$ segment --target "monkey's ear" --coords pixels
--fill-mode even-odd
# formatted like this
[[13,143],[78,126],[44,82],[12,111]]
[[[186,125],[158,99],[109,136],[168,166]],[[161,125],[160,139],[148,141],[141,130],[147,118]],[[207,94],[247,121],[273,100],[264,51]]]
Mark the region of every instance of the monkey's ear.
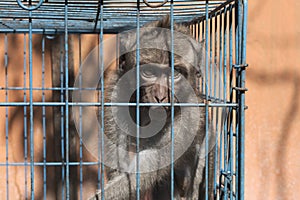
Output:
[[123,32],[118,35],[119,45],[119,70],[120,72],[123,71],[128,63],[126,63],[126,57],[125,59],[126,54],[130,52],[135,50],[136,44],[136,32],[132,30],[124,32]]
[[192,43],[193,47],[197,53],[197,57],[198,61],[197,64],[196,75],[199,77],[203,77],[203,73],[205,70],[205,41],[203,38],[203,40],[199,42],[194,40]]
[[[166,15],[161,19],[160,20],[151,22],[144,25],[143,27],[150,28],[154,27],[155,28],[160,28],[171,29],[171,20],[170,15]],[[183,25],[175,22],[174,25],[174,30],[176,30],[178,32],[188,35],[192,34],[191,33],[190,29]]]
[[133,51],[136,44],[136,34],[135,30],[131,30],[129,31],[123,32],[119,34],[119,41],[120,55],[122,55],[131,51]]

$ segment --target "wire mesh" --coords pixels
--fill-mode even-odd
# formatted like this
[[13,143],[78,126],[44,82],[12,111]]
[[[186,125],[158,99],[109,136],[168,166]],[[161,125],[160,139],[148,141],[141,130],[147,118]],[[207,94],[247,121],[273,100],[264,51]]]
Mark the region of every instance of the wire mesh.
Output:
[[[140,106],[170,106],[172,111],[172,123],[174,123],[174,106],[205,107],[206,138],[208,138],[209,124],[214,126],[216,148],[214,164],[214,199],[244,199],[244,134],[245,86],[247,10],[247,0],[231,0],[189,1],[185,0],[163,1],[129,1],[105,0],[101,1],[59,0],[31,1],[9,0],[0,2],[0,54],[3,58],[0,62],[0,123],[3,147],[0,156],[0,169],[4,175],[0,182],[0,199],[86,199],[92,196],[97,189],[103,190],[106,182],[104,174],[104,134],[105,130],[104,119],[104,107],[125,106],[136,106],[137,121],[139,125]],[[136,73],[137,95],[135,103],[105,102],[105,83],[103,78],[96,87],[81,87],[83,73],[80,67],[88,53],[96,47],[101,70],[101,76],[105,78],[103,57],[113,53],[118,58],[118,39],[109,34],[135,29],[138,35],[143,25],[161,18],[170,14],[171,24],[171,67],[172,71],[171,88],[174,95],[174,71],[173,38],[174,22],[189,26],[194,39],[200,42],[205,40],[205,67],[201,78],[196,80],[198,89],[203,95],[204,103],[177,103],[173,100],[169,103],[139,103],[139,80],[140,68],[139,63],[140,55],[138,38],[136,56],[137,60]],[[97,137],[97,154],[94,158],[84,146],[83,137],[84,106],[97,109],[100,126]],[[96,91],[96,98],[90,102],[72,102],[72,94],[78,90],[82,96],[88,91]],[[136,191],[137,200],[141,198],[140,189],[139,156],[137,156]],[[79,127],[75,128],[71,107],[79,107]],[[175,199],[174,194],[174,162],[172,153],[171,172],[171,199]],[[115,51],[110,51],[103,41],[107,38],[114,38]],[[206,159],[205,181],[207,186],[209,177],[208,166],[208,159]],[[74,86],[75,74],[79,74],[79,87]],[[172,127],[171,136],[174,145],[174,131]],[[204,145],[209,152],[208,139]],[[166,3],[158,7],[149,5],[159,4]],[[139,138],[136,147],[139,153]],[[139,126],[137,125],[137,136],[139,136]],[[116,68],[117,61],[111,65]],[[209,187],[205,187],[206,195]],[[209,199],[208,194],[204,199]]]

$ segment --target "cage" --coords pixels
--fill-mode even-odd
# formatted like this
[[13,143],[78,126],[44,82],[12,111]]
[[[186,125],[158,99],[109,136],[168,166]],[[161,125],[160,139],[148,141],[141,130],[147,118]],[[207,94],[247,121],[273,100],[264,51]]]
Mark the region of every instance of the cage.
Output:
[[[138,102],[133,105],[118,103],[114,104],[105,101],[104,78],[98,80],[97,85],[83,88],[81,78],[85,72],[80,66],[90,62],[85,59],[94,51],[93,56],[100,68],[107,64],[109,69],[116,70],[121,69],[120,52],[120,34],[133,29],[137,36],[144,25],[161,19],[168,15],[170,19],[171,57],[170,62],[172,74],[171,81],[174,85],[174,24],[181,24],[188,28],[195,41],[203,42],[203,61],[202,76],[195,80],[196,88],[201,94],[204,101],[195,105],[178,105],[204,108],[205,134],[209,132],[208,124],[212,124],[215,135],[213,182],[213,199],[244,199],[244,170],[245,98],[246,40],[247,18],[247,0],[201,0],[197,1],[179,0],[141,0],[135,1],[125,0],[121,1],[115,0],[9,0],[0,2],[0,53],[2,58],[0,62],[0,114],[1,139],[0,168],[1,174],[0,185],[0,199],[87,199],[95,195],[96,190],[104,190],[107,181],[104,173],[103,152],[103,135],[105,131],[103,107],[134,106],[139,107]],[[89,141],[82,124],[88,118],[83,111],[88,107],[95,111],[98,124],[102,125],[92,139],[94,147],[88,148]],[[170,199],[177,199],[174,195],[174,155],[170,153],[172,161],[170,171]],[[136,174],[136,199],[143,199],[139,193],[141,185],[139,170]],[[90,101],[74,101],[74,93],[88,96],[92,96]],[[200,199],[211,199],[208,195],[208,169],[203,174],[206,182],[205,196]],[[99,76],[110,76],[102,71],[89,71]],[[105,58],[111,56],[114,60],[104,64]],[[205,150],[208,151],[208,139],[205,139]],[[174,101],[166,105],[175,108]],[[170,132],[170,138],[174,138],[173,128]],[[205,163],[207,169],[209,164],[207,157]],[[136,38],[137,46],[141,42]],[[79,116],[73,116],[75,111]]]

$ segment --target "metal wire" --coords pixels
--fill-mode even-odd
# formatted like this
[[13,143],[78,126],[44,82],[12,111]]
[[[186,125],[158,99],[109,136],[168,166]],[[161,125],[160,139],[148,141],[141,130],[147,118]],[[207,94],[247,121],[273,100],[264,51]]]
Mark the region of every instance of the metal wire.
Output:
[[[210,150],[210,143],[208,135],[212,130],[217,136],[213,139],[216,144],[213,176],[214,184],[213,192],[216,199],[244,200],[244,154],[245,120],[245,80],[246,60],[247,0],[235,0],[189,1],[185,0],[141,1],[94,0],[88,1],[62,0],[25,2],[20,0],[10,0],[0,2],[0,33],[4,33],[3,51],[4,55],[4,80],[0,88],[0,93],[4,93],[4,98],[0,102],[0,106],[5,114],[5,154],[0,162],[0,168],[5,168],[5,198],[10,200],[13,182],[10,176],[15,167],[22,167],[24,177],[22,181],[24,193],[22,197],[35,199],[39,190],[42,199],[46,199],[51,191],[49,188],[51,167],[59,168],[60,172],[61,193],[59,195],[61,199],[72,199],[72,175],[70,169],[78,167],[79,180],[78,189],[79,200],[87,198],[85,180],[87,167],[95,167],[95,187],[103,191],[105,187],[104,164],[105,151],[104,147],[105,117],[104,108],[109,107],[136,106],[136,134],[139,139],[140,106],[169,106],[171,110],[171,151],[170,198],[174,200],[176,181],[174,166],[174,108],[179,107],[202,107],[205,111],[205,150],[207,154]],[[104,77],[104,33],[118,33],[133,28],[137,32],[136,42],[137,46],[136,57],[136,103],[118,102],[105,102],[105,87],[104,78],[100,80],[99,86],[82,88],[82,82],[79,82],[79,87],[69,85],[71,81],[69,36],[73,33],[78,34],[78,65],[82,64],[83,51],[85,47],[83,34],[92,33],[97,35],[99,44],[98,49],[101,72],[101,77]],[[171,52],[170,56],[171,74],[171,103],[140,103],[140,63],[140,29],[145,23],[162,18],[166,14],[170,14],[171,28]],[[194,38],[198,41],[204,43],[205,57],[202,77],[195,81],[198,89],[202,93],[203,103],[174,103],[174,22],[180,22],[190,27]],[[100,127],[97,139],[98,149],[97,162],[89,161],[85,158],[83,136],[84,107],[90,107],[98,109]],[[10,40],[10,33],[23,33],[23,67],[22,85],[9,84],[11,74],[9,58],[13,56]],[[48,71],[47,64],[47,39],[51,38],[51,34],[64,34],[60,41],[59,76],[60,83],[54,86],[47,84]],[[11,110],[20,109],[22,114],[23,126],[22,134],[23,152],[22,160],[12,160],[11,131]],[[52,124],[48,120],[50,108],[56,108],[60,115],[60,132],[54,134],[60,139],[59,160],[49,160],[48,156],[52,147],[48,144],[49,128]],[[72,134],[70,124],[72,119],[70,115],[70,106],[79,107],[79,131],[78,160],[72,160],[72,151],[70,141]],[[93,102],[78,102],[70,100],[70,93],[77,91],[82,95],[84,91],[96,91],[98,95],[98,100]],[[136,198],[141,199],[140,148],[140,142],[137,138],[135,163],[137,171],[136,176]],[[209,162],[207,157],[205,163],[205,199],[209,200]],[[41,65],[36,65],[33,57],[36,50],[40,52]],[[52,92],[56,92],[60,95],[59,100],[53,101],[46,96]],[[41,111],[40,123],[41,127],[40,135],[36,128],[39,122],[37,109]],[[37,154],[37,142],[41,137],[41,155]],[[9,98],[14,92],[22,94],[20,99]],[[35,47],[36,38],[40,38],[41,49]],[[83,72],[79,69],[79,80],[82,81]],[[42,185],[35,184],[40,177]],[[35,69],[42,69],[39,73],[35,75]],[[36,82],[35,77],[41,77],[40,82]],[[41,37],[36,37],[35,33],[42,33]],[[36,98],[35,94],[41,94],[40,98]],[[37,169],[41,169],[41,173],[37,173]],[[105,200],[102,194],[101,199]]]
[[173,200],[174,198],[174,190],[175,184],[174,180],[175,176],[174,171],[174,145],[175,141],[174,136],[174,124],[175,126],[174,117],[174,105],[175,93],[174,86],[175,88],[174,77],[174,62],[175,64],[174,57],[174,9],[173,0],[171,0],[170,18],[171,32],[171,76],[171,156],[171,199]]
[[[30,7],[23,6],[19,7],[16,0],[0,1],[0,10],[1,8],[0,18],[3,19],[0,24],[0,32],[27,32],[27,27],[23,20],[27,17],[27,9],[35,11],[32,14],[32,19],[36,19],[40,22],[33,25],[33,33],[55,34],[64,32],[64,0],[55,0],[47,2],[40,0],[38,4]],[[136,17],[135,12],[136,2],[131,0],[118,1],[116,0],[103,0],[103,27],[105,33],[115,33],[135,28],[136,26]],[[99,33],[100,30],[95,30],[99,21],[99,0],[94,0],[86,1],[68,0],[68,12],[69,33],[95,33],[95,31]],[[199,16],[205,16],[205,1],[174,0],[174,20],[178,22],[188,22]],[[167,1],[165,5],[158,7],[153,6],[151,7],[144,3],[140,3],[140,7],[143,12],[140,13],[141,17],[140,21],[141,25],[156,20],[168,14],[171,6]],[[210,12],[225,2],[230,2],[225,0],[214,0],[209,2],[208,7]],[[21,0],[18,0],[22,6]]]
[[[149,1],[147,0],[143,0],[144,3],[148,6],[152,8],[156,8],[160,7],[164,5],[169,1],[167,0],[163,0],[163,2],[155,4],[147,2]],[[170,3],[173,4],[173,3],[174,2]]]
[[137,0],[136,9],[136,161],[136,182],[136,199],[139,200],[140,198],[140,148],[140,100],[140,2],[141,1]]

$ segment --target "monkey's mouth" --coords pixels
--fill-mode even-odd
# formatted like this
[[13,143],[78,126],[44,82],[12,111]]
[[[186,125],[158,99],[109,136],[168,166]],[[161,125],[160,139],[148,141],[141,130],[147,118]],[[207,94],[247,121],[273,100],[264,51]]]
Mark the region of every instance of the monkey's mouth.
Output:
[[166,119],[170,117],[170,108],[167,106],[156,106],[146,107],[146,106],[140,108],[140,126],[142,127],[147,126],[152,122],[158,121],[159,122],[166,121]]

